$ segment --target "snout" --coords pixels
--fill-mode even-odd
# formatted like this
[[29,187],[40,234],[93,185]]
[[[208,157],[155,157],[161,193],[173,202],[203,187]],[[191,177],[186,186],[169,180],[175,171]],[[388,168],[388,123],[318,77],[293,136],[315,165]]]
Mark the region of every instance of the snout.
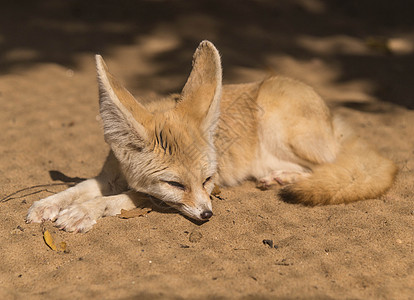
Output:
[[210,219],[213,215],[211,208],[207,207],[199,208],[201,207],[194,207],[183,205],[184,206],[177,207],[183,214],[191,218],[192,219],[202,221],[206,221]]
[[200,214],[200,218],[203,220],[207,220],[209,219],[213,216],[213,212],[210,210],[205,210]]
[[185,198],[181,201],[179,206],[176,206],[182,213],[191,218],[195,220],[207,221],[213,216],[211,200],[209,195],[203,190],[198,192],[193,191],[193,193],[188,193]]

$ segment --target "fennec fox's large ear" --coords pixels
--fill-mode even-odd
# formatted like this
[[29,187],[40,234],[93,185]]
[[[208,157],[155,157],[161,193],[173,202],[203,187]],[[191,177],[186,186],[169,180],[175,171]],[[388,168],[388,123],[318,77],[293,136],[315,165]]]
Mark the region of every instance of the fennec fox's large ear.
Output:
[[181,102],[177,105],[177,109],[185,114],[193,117],[193,119],[199,122],[200,128],[203,132],[210,136],[214,134],[217,123],[219,118],[222,81],[222,73],[220,56],[214,45],[208,41],[202,41],[193,56],[193,67],[189,77],[182,91],[181,98]]
[[111,145],[115,145],[119,147],[128,147],[141,148],[147,137],[146,125],[152,119],[152,114],[131,95],[118,81],[109,71],[103,59],[100,55],[96,55],[96,60],[97,76],[99,88],[99,94],[100,112],[103,122],[105,141]]

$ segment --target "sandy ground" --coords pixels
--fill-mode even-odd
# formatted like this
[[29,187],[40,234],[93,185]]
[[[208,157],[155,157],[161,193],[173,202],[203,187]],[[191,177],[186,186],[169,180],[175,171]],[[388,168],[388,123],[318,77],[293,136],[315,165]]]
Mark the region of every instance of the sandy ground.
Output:
[[[3,6],[0,15],[0,199],[0,299],[85,299],[229,299],[414,299],[414,213],[413,196],[414,174],[413,23],[408,7],[397,1],[390,7],[386,1],[274,1],[237,2],[203,1],[29,1],[23,6]],[[399,168],[397,179],[390,191],[380,198],[351,204],[311,208],[282,202],[273,191],[259,191],[251,181],[238,187],[222,189],[222,199],[213,200],[215,214],[211,221],[199,226],[176,213],[154,211],[143,217],[124,219],[114,217],[102,218],[91,231],[85,234],[71,234],[54,229],[51,223],[44,223],[56,240],[67,242],[67,253],[58,253],[48,248],[43,240],[41,224],[25,224],[24,217],[32,202],[64,189],[67,185],[32,187],[37,185],[67,182],[97,175],[109,150],[103,139],[98,107],[93,54],[102,53],[112,71],[120,77],[135,95],[142,97],[179,91],[190,69],[191,55],[200,40],[211,39],[221,51],[225,82],[242,82],[260,79],[270,73],[292,76],[312,85],[322,94],[334,111],[342,116],[360,136],[376,146],[379,152],[395,161]],[[265,239],[271,239],[278,248],[271,248],[261,243]]]

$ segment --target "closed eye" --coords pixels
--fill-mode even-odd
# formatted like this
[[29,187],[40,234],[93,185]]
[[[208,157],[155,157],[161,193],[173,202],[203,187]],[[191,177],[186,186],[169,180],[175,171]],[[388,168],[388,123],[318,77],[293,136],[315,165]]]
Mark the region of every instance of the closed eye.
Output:
[[163,181],[168,184],[169,184],[169,185],[179,189],[181,190],[185,190],[185,186],[182,184],[178,182],[174,181]]
[[211,179],[213,177],[209,176],[211,177],[206,178],[203,184],[204,185],[208,183]]

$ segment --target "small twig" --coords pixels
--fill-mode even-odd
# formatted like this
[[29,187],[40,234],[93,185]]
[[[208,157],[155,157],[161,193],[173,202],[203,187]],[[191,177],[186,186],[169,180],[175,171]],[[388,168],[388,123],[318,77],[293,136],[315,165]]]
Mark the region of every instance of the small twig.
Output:
[[40,190],[26,194],[20,196],[7,198],[7,199],[1,202],[5,202],[11,200],[18,199],[28,196],[36,194],[43,192],[48,192],[52,194],[56,194],[56,192],[51,191],[47,189],[44,189]]
[[225,200],[225,198],[224,198],[219,195],[212,195],[214,194],[210,195],[220,200]]
[[34,192],[21,196],[13,197],[11,197],[17,194],[31,189],[38,188],[54,186],[66,185],[69,183],[50,183],[52,184],[47,184],[31,186],[26,188],[21,189],[8,195],[4,197],[0,200],[0,203],[6,202],[13,199],[17,199],[20,198],[34,194],[41,193],[39,192],[46,191],[51,193],[55,193],[45,189],[44,189]]

